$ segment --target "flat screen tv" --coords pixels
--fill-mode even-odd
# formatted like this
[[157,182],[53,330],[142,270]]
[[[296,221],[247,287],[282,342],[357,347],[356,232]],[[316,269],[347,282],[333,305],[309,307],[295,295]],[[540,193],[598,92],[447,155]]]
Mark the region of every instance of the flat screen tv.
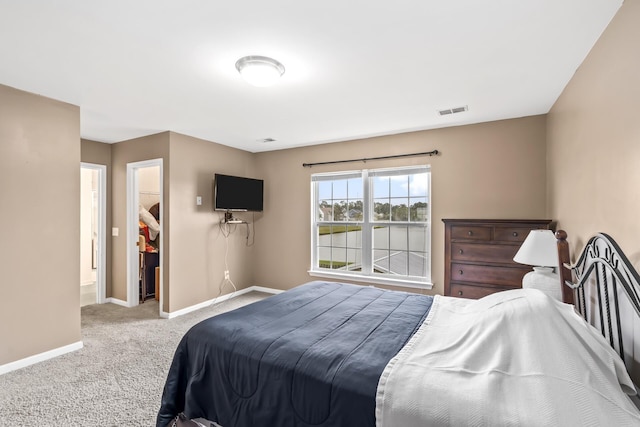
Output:
[[234,176],[219,174],[215,174],[214,181],[214,209],[222,211],[263,211],[263,180]]

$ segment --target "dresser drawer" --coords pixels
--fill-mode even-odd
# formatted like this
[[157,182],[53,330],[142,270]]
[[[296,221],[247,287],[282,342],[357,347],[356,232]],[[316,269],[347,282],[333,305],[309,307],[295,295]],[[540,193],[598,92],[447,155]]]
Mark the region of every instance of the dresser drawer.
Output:
[[451,263],[451,281],[459,281],[483,284],[490,284],[502,286],[517,287],[521,286],[523,276],[530,270],[527,268],[516,268],[495,266],[479,265],[456,263]]
[[451,244],[451,259],[455,261],[489,262],[492,263],[514,263],[513,258],[519,249],[519,245],[501,245],[478,243],[469,243],[455,242]]
[[473,299],[478,299],[496,292],[507,290],[513,288],[489,287],[478,286],[453,283],[451,285],[451,296],[458,297]]
[[478,240],[483,240],[487,241],[491,240],[491,227],[475,226],[464,226],[460,225],[451,227],[451,239]]
[[507,228],[503,227],[496,227],[494,233],[494,240],[500,241],[515,242],[523,242],[526,238],[530,232],[531,228],[525,227],[511,227]]

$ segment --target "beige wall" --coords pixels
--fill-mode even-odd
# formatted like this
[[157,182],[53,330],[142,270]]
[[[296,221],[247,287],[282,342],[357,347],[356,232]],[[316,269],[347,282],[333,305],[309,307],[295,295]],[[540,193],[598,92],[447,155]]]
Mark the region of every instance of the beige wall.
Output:
[[[112,144],[113,192],[113,227],[119,227],[119,236],[111,238],[113,242],[112,274],[113,280],[113,297],[126,301],[126,168],[128,163],[163,158],[164,205],[162,209],[163,289],[163,312],[174,312],[230,292],[234,289],[230,285],[221,290],[225,270],[224,261],[227,242],[221,234],[218,224],[222,214],[213,212],[212,195],[213,173],[218,172],[247,176],[251,176],[253,172],[253,157],[251,153],[171,132],[163,133]],[[229,237],[228,265],[233,283],[239,289],[251,286],[253,277],[253,248],[246,246],[246,231],[244,226],[238,226],[236,231]],[[203,205],[196,206],[197,195],[203,196]]]
[[[516,218],[533,219],[546,217],[545,116],[536,116],[525,118],[411,133],[257,154],[258,175],[265,180],[265,213],[259,225],[256,244],[255,284],[280,289],[287,289],[313,279],[306,273],[310,266],[310,174],[319,172],[427,164],[432,167],[432,279],[436,285],[431,293],[443,293],[444,233],[443,218]],[[420,157],[303,168],[302,163],[382,156],[428,151],[438,149],[443,154],[433,157]]]
[[611,235],[636,265],[640,257],[640,223],[639,219],[640,203],[640,58],[638,51],[640,35],[640,1],[626,1],[576,73],[548,115],[548,193],[549,215],[559,220],[559,226],[568,232],[572,252],[581,249],[592,234],[602,231]]
[[[369,162],[368,167],[384,167],[430,163],[433,171],[433,278],[436,284],[434,292],[442,293],[443,269],[443,227],[441,219],[446,217],[513,218],[543,218],[545,211],[545,117],[537,116],[528,118],[414,133],[256,154],[171,132],[167,132],[111,145],[112,194],[113,226],[120,228],[120,237],[113,237],[112,277],[114,290],[108,295],[126,301],[126,163],[159,158],[164,158],[165,205],[163,209],[164,284],[164,312],[173,312],[230,292],[232,287],[224,284],[225,252],[228,244],[227,264],[234,284],[239,290],[253,284],[286,289],[312,279],[308,274],[310,250],[309,205],[310,173],[359,168],[361,164],[303,168],[303,162],[350,158],[379,156],[424,151],[436,148],[442,152],[440,156]],[[215,172],[265,179],[265,213],[237,214],[252,223],[256,245],[247,247],[246,226],[237,226],[227,241],[219,228],[221,213],[213,213],[212,179]],[[105,144],[83,142],[89,160],[99,163],[106,163]],[[195,197],[203,196],[203,206],[196,206]]]
[[[228,243],[227,261],[231,279],[238,290],[253,285],[254,261],[254,248],[246,245],[246,225],[231,226],[233,231],[226,240],[218,224],[223,217],[222,213],[213,211],[213,177],[215,173],[261,178],[255,174],[254,157],[251,153],[191,137],[171,132],[170,137],[170,149],[171,159],[169,191],[171,195],[170,214],[171,221],[170,234],[171,247],[169,289],[170,304],[167,311],[174,311],[206,301],[234,290],[229,284],[224,286],[225,254]],[[259,237],[261,234],[261,214],[255,214],[255,225]],[[253,222],[253,215],[239,212],[237,216]],[[196,196],[202,196],[202,206],[196,206]]]
[[112,274],[111,270],[112,248],[111,226],[112,222],[112,212],[111,179],[112,172],[111,169],[111,153],[112,145],[83,139],[81,139],[81,162],[97,164],[106,166],[106,234],[105,238],[106,254],[105,271],[106,281],[105,285],[107,298],[112,296]]
[[0,236],[0,365],[81,341],[80,328],[79,260],[80,222],[80,115],[78,107],[0,85]]

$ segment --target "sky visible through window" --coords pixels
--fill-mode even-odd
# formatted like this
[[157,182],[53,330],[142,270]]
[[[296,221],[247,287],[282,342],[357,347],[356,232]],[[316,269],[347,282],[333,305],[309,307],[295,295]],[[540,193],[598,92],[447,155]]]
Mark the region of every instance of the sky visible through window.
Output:
[[[372,221],[427,221],[426,217],[428,202],[428,173],[410,174],[397,175],[383,176],[372,176],[369,181],[372,188]],[[331,221],[362,221],[364,212],[363,183],[363,178],[358,177],[319,182],[318,189],[318,204],[320,219]]]
[[[427,174],[414,174],[410,175],[388,176],[380,176],[374,177],[373,182],[374,191],[373,198],[404,197],[425,197],[427,193],[428,180],[427,179]],[[320,200],[357,199],[363,199],[362,188],[362,178],[353,178],[349,179],[320,182],[318,192]]]

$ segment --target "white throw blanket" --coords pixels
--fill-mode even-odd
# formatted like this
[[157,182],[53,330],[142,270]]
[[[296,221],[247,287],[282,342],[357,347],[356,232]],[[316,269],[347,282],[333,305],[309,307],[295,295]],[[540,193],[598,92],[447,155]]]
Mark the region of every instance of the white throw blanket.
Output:
[[428,318],[408,343],[386,367],[379,381],[376,406],[376,427],[464,426],[640,426],[640,413],[625,393],[635,394],[635,390],[622,361],[599,333],[574,312],[573,306],[558,302],[539,291],[522,289],[497,293],[476,301],[436,296]]

